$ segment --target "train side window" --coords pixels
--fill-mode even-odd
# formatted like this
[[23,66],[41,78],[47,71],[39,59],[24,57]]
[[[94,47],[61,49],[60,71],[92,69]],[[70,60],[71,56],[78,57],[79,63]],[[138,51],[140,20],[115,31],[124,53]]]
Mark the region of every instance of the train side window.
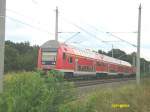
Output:
[[81,71],[81,67],[82,66],[78,65],[78,70]]
[[56,55],[54,58],[54,61],[56,61]]
[[99,62],[96,62],[96,66],[99,66]]
[[63,53],[63,60],[66,60],[66,53]]
[[104,63],[100,62],[97,62],[96,65],[99,66],[104,66]]
[[69,57],[69,63],[73,63],[72,57]]

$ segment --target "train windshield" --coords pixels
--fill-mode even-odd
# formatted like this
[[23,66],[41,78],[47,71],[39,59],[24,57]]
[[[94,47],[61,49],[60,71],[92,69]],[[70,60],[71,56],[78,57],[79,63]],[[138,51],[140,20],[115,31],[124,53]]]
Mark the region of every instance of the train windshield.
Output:
[[55,65],[56,63],[56,56],[57,52],[53,51],[54,52],[50,51],[43,51],[42,54],[42,64],[45,65]]

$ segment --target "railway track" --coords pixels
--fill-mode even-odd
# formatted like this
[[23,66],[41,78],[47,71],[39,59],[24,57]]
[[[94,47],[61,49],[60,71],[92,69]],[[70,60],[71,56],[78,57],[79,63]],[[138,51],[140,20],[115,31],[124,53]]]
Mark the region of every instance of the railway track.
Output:
[[108,83],[119,82],[133,80],[135,80],[135,78],[118,78],[116,79],[98,79],[94,80],[82,81],[74,81],[76,87],[82,87],[95,85]]

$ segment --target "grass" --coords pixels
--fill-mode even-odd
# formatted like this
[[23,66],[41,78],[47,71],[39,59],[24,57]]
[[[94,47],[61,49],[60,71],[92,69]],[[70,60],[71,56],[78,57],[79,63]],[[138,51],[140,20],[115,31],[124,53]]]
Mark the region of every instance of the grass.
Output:
[[70,102],[67,104],[63,105],[60,109],[61,112],[150,112],[150,86],[149,88],[150,83],[150,79],[143,79],[141,85],[139,86],[131,84],[122,87],[116,88],[104,88],[100,90],[98,90],[87,95],[82,98],[80,98],[75,101]]
[[44,72],[40,71],[36,72],[28,72],[8,73],[4,78],[4,90],[2,94],[0,94],[0,112],[150,112],[150,79],[148,78],[142,78],[141,86],[140,84],[139,86],[132,84],[128,84],[126,85],[113,88],[102,88],[84,95],[85,96],[77,97],[77,95],[73,85],[63,80],[63,73],[57,72],[59,71],[54,71],[48,72],[48,75],[44,75]]

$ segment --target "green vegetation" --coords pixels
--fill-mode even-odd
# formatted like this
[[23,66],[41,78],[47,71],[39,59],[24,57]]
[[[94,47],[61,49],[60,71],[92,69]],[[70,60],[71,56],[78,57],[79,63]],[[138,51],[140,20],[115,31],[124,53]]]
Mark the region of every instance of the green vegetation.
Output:
[[140,86],[137,86],[133,84],[129,84],[122,86],[118,88],[114,87],[110,88],[105,88],[99,89],[96,91],[87,93],[87,94],[81,96],[77,96],[75,89],[72,83],[68,82],[66,82],[63,78],[63,73],[56,71],[52,71],[48,72],[46,76],[43,71],[31,72],[27,72],[9,73],[5,75],[4,80],[4,89],[3,93],[0,94],[0,112],[149,112],[150,110],[150,89],[149,84],[150,86],[150,82],[149,78],[145,79],[142,79],[142,82]]
[[49,75],[41,75],[42,72],[22,72],[18,73],[10,73],[4,76],[4,91],[1,95],[0,93],[0,112],[58,112],[60,105],[65,104],[73,100],[74,96],[73,87],[72,89],[72,84],[66,82],[58,76],[60,78],[57,78],[49,73],[47,74]]
[[[4,91],[0,95],[0,112],[150,112],[150,86],[149,88],[150,83],[149,78],[143,80],[142,84],[138,87],[135,85],[129,85],[122,87],[109,89],[107,88],[95,91],[84,96],[78,98],[72,83],[64,81],[63,77],[63,73],[56,71],[50,71],[47,75],[42,71],[36,72],[35,70],[37,63],[38,46],[30,46],[29,42],[19,43],[14,43],[6,40],[5,47],[5,71],[6,75],[4,77]],[[114,57],[118,58],[121,55],[120,59],[131,62],[132,64],[132,59],[135,53],[130,54],[126,54],[126,53],[118,49],[114,49]],[[143,58],[141,58],[141,71],[145,73],[141,76],[146,76],[146,72],[148,72],[150,63]],[[107,55],[111,55],[112,50],[107,53],[103,52],[104,51],[99,51],[99,53],[103,53]],[[122,105],[123,103],[130,107],[118,107],[115,105]],[[22,71],[35,71],[34,72],[20,72]]]
[[129,85],[117,88],[107,88],[99,90],[96,91],[76,100],[68,103],[62,106],[61,105],[60,112],[150,112],[150,89],[149,84],[150,86],[150,81],[148,80],[144,80],[140,86],[133,85]]
[[36,68],[37,62],[38,48],[40,47],[36,46],[30,46],[29,42],[14,43],[10,41],[6,41],[5,44],[5,72],[10,72],[15,71],[13,72],[20,71],[32,71]]

